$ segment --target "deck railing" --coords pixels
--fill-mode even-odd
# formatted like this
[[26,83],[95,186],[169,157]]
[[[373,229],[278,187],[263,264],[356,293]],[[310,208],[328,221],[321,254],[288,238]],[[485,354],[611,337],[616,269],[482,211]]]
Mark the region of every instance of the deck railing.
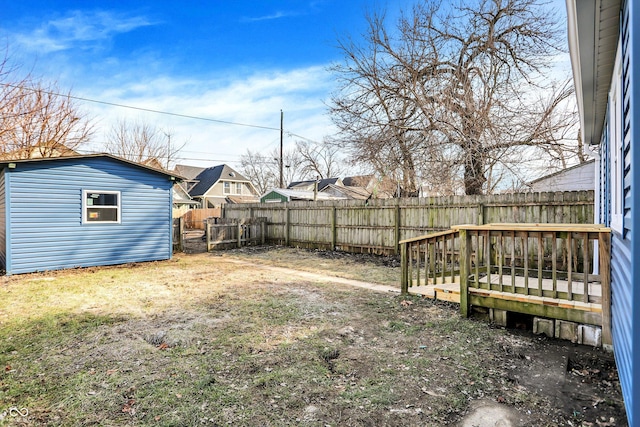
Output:
[[610,229],[597,225],[573,224],[489,224],[480,226],[468,225],[455,226],[450,230],[401,241],[402,291],[407,293],[410,287],[438,285],[444,283],[459,283],[461,312],[466,317],[471,306],[480,306],[602,326],[603,344],[610,345],[610,279],[609,275]]

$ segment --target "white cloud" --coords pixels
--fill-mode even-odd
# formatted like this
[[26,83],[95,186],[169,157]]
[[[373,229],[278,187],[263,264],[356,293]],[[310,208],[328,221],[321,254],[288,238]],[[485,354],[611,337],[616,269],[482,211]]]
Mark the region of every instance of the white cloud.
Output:
[[290,11],[284,12],[286,11],[278,11],[272,14],[256,17],[245,17],[240,20],[243,22],[255,22],[271,20],[279,19],[289,17],[298,16],[300,13]]
[[234,164],[248,149],[266,154],[279,146],[280,109],[284,110],[285,147],[292,147],[298,138],[292,137],[291,133],[320,142],[324,137],[335,132],[327,115],[323,100],[332,88],[331,75],[321,66],[280,72],[266,71],[230,79],[176,79],[166,76],[147,79],[139,75],[135,79],[119,81],[110,80],[105,87],[88,86],[74,91],[79,96],[142,108],[216,120],[272,128],[266,129],[154,113],[150,112],[90,103],[85,104],[88,111],[100,119],[95,149],[104,141],[104,135],[115,121],[123,117],[139,119],[173,133],[172,141],[176,144],[188,142],[183,151],[184,163],[205,166],[210,166],[224,162]]
[[47,53],[65,50],[74,47],[80,47],[84,48],[93,46],[97,43],[109,40],[115,35],[129,32],[138,28],[155,24],[145,17],[139,16],[130,16],[104,11],[87,12],[83,11],[70,11],[65,16],[46,21],[39,27],[29,32],[18,33],[14,34],[14,40],[17,45],[26,50]]

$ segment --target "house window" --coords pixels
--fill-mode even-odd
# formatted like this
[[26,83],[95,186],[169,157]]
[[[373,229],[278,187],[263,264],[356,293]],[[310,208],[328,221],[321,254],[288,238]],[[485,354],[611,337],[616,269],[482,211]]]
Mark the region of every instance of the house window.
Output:
[[231,190],[231,183],[225,181],[223,184],[223,188],[224,194],[230,194]]
[[235,183],[236,189],[236,194],[242,194],[242,183]]
[[622,233],[623,223],[624,178],[623,175],[624,167],[623,144],[624,135],[622,129],[623,116],[622,105],[622,72],[620,52],[620,42],[618,46],[609,96],[609,124],[608,129],[609,135],[611,195],[611,228]]
[[97,191],[83,190],[83,223],[120,223],[120,192],[114,191]]

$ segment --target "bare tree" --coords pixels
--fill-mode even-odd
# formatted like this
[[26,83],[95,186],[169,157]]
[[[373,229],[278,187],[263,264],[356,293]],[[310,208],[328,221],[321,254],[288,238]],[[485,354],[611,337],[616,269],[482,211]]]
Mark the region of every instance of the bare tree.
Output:
[[93,128],[89,119],[81,110],[69,92],[63,93],[55,83],[46,83],[34,80],[30,75],[20,76],[18,67],[12,66],[6,54],[0,64],[0,149],[3,157],[20,158],[53,157],[73,153],[91,138]]
[[140,121],[130,121],[126,119],[119,119],[107,135],[107,139],[104,145],[107,152],[133,162],[169,169],[178,158],[180,150],[184,147],[185,143],[179,144],[172,140],[173,134],[169,131],[164,131],[150,124]]
[[257,152],[253,152],[248,149],[246,153],[240,156],[240,169],[242,174],[252,182],[261,195],[265,193],[270,189],[277,187],[279,178],[277,164],[275,166],[272,158]]
[[[553,15],[536,0],[477,0],[444,7],[436,0],[420,1],[409,13],[403,15],[394,31],[388,30],[383,13],[367,16],[369,26],[363,46],[347,39],[339,42],[346,60],[333,68],[340,82],[340,90],[332,97],[332,117],[340,130],[342,143],[349,148],[352,157],[375,162],[375,152],[382,157],[378,161],[401,173],[401,182],[409,188],[417,186],[438,164],[458,176],[466,194],[481,194],[495,188],[499,176],[516,169],[510,164],[518,147],[533,147],[546,154],[555,151],[565,152],[563,132],[575,124],[575,114],[558,114],[572,94],[571,85],[562,85],[554,92],[545,73],[553,55],[560,53],[559,26]],[[552,93],[550,98],[536,99],[535,93]],[[452,174],[444,174],[445,179],[453,179]]]
[[[274,149],[270,153],[266,155],[248,150],[240,158],[240,169],[243,175],[251,181],[261,194],[264,193],[270,189],[279,187],[279,178],[280,154],[278,149]],[[297,150],[284,150],[283,155],[283,178],[285,187],[293,181],[305,179],[304,171],[302,169],[302,160]]]
[[339,146],[331,144],[325,141],[321,144],[308,141],[296,141],[296,149],[302,160],[302,169],[303,175],[312,177],[327,178],[338,177],[344,173],[345,167],[339,155],[341,150]]

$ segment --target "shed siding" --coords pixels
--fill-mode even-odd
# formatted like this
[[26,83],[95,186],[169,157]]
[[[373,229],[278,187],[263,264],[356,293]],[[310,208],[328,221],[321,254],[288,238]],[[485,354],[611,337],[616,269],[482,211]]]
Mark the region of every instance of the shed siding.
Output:
[[6,269],[6,250],[7,248],[6,244],[7,236],[6,230],[7,226],[6,216],[5,189],[5,174],[3,169],[0,173],[0,268],[4,270]]
[[[9,201],[11,232],[10,248],[11,252],[10,274],[47,270],[169,259],[171,255],[171,182],[166,176],[108,158],[89,158],[82,161],[62,161],[22,164],[11,172]],[[105,191],[121,191],[121,222],[106,224],[82,224],[82,190]]]
[[[613,343],[629,424],[634,426],[639,417],[640,403],[640,267],[637,262],[640,255],[640,228],[638,214],[634,219],[633,212],[640,212],[640,198],[635,195],[635,189],[640,188],[640,169],[631,167],[640,163],[640,154],[631,142],[640,139],[640,128],[635,126],[640,123],[640,110],[635,103],[640,99],[640,88],[637,84],[640,70],[635,61],[640,57],[640,34],[633,29],[634,1],[625,1],[622,12],[622,82],[623,138],[623,222],[622,233],[613,231],[612,237],[611,282]],[[611,197],[603,197],[602,203],[610,210]]]

